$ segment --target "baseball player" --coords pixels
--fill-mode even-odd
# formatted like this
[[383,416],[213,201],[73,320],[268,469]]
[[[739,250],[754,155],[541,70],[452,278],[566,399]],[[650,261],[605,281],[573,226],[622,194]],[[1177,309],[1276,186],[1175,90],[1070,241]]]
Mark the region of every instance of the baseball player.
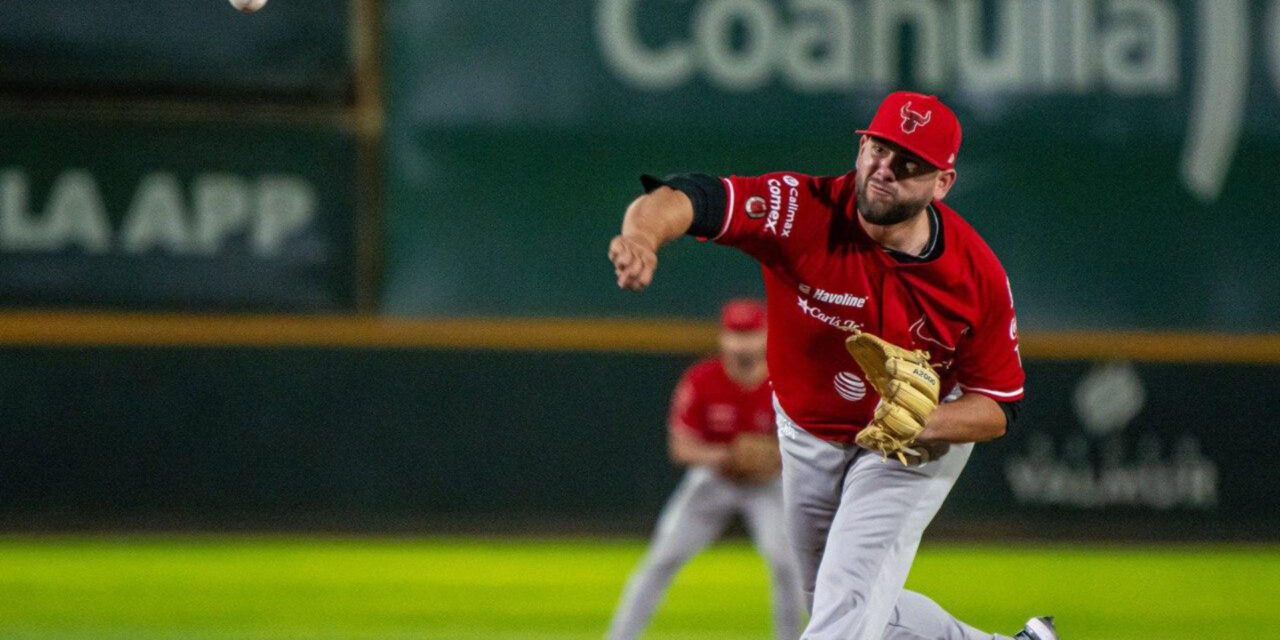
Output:
[[[796,551],[811,618],[801,638],[850,640],[1005,639],[961,623],[927,597],[903,589],[923,531],[944,501],[970,456],[973,443],[1001,436],[1015,419],[1024,384],[1011,291],[1001,263],[972,227],[942,201],[954,183],[962,129],[954,113],[934,96],[898,91],[886,96],[868,127],[858,132],[855,170],[841,176],[815,177],[793,172],[722,178],[696,174],[641,178],[647,192],[630,205],[608,251],[620,288],[643,290],[655,275],[656,249],[686,233],[738,248],[761,262],[770,324],[767,358],[773,384],[788,534]],[[1031,640],[1058,640],[1051,617],[1036,617],[1013,637]],[[866,347],[888,357],[876,366],[863,366],[866,354]],[[930,394],[902,389],[933,385]],[[920,365],[907,356],[918,350]]]
[[718,356],[697,362],[686,371],[673,393],[668,424],[668,448],[673,461],[689,468],[661,514],[648,553],[628,581],[607,635],[610,640],[629,640],[639,637],[678,569],[720,535],[735,514],[741,514],[757,548],[766,559],[771,576],[775,634],[778,640],[795,640],[800,630],[804,609],[797,568],[784,534],[778,446],[773,432],[775,419],[765,358],[766,330],[764,305],[751,299],[732,300],[722,308]]

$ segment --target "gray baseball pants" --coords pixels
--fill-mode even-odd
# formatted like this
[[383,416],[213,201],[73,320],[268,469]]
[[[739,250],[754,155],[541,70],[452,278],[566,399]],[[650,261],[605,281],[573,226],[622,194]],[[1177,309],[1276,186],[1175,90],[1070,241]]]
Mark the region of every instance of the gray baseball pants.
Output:
[[908,467],[853,445],[840,446],[813,436],[787,417],[775,401],[783,468],[782,477],[788,534],[797,552],[803,590],[812,616],[801,640],[998,640],[1007,638],[980,631],[959,621],[927,597],[903,588],[924,530],[943,503],[970,456],[973,444],[952,445],[945,454],[927,464]]
[[612,640],[629,640],[639,637],[662,598],[673,577],[684,564],[718,537],[724,531],[734,513],[741,513],[756,547],[766,560],[771,577],[773,623],[777,640],[795,640],[803,623],[804,606],[792,550],[785,538],[780,479],[762,485],[746,486],[734,484],[707,467],[693,467],[688,470],[660,516],[652,542],[642,562],[629,579],[606,637]]

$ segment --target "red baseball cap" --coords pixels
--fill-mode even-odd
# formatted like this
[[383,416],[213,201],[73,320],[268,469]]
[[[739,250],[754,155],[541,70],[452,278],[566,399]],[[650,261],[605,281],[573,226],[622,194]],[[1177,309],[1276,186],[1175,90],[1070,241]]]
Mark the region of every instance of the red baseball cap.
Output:
[[954,167],[962,136],[961,127],[953,111],[941,102],[936,96],[906,91],[898,91],[889,94],[882,102],[869,127],[856,132],[888,140],[904,148],[939,169],[948,170]]
[[722,308],[720,321],[722,328],[732,331],[753,331],[763,329],[766,325],[766,319],[767,315],[765,306],[757,300],[748,298],[739,298],[728,301]]

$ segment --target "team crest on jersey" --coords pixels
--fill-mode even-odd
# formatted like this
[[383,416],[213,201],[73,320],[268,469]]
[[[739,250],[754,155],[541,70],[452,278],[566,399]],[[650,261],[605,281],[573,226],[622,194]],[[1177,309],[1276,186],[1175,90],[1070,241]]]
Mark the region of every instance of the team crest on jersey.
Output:
[[[931,359],[939,371],[948,371],[954,364],[957,347],[943,341],[935,328],[927,327],[926,318],[923,316],[913,323],[909,329],[918,344],[931,354]],[[967,333],[970,329],[966,327],[960,330],[960,335]],[[933,335],[926,335],[926,328]]]
[[925,317],[923,316],[910,326],[910,332],[920,341],[936,346],[949,353],[954,353],[956,350],[956,346],[947,344],[936,336],[927,336],[924,331],[926,326]]
[[744,204],[744,209],[747,216],[752,219],[759,219],[764,217],[768,210],[767,204],[764,197],[754,196],[747,199]]
[[910,109],[911,103],[909,100],[900,110],[900,114],[903,119],[901,127],[904,133],[910,134],[916,131],[918,127],[927,125],[931,119],[931,111],[927,111],[922,114]]

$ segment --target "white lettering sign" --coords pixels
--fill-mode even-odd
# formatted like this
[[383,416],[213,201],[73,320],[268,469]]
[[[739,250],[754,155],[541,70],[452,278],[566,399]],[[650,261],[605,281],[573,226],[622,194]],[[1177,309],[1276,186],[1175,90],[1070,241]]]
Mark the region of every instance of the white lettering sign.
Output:
[[214,255],[224,250],[233,236],[242,234],[250,252],[257,257],[277,256],[285,243],[312,225],[318,204],[313,186],[305,180],[292,176],[263,176],[255,180],[225,173],[198,174],[188,187],[172,173],[158,172],[142,176],[124,213],[114,239],[110,219],[97,180],[87,171],[72,168],[55,177],[42,209],[32,200],[30,178],[24,169],[10,168],[0,171],[0,251],[55,252],[74,249],[97,255],[114,250],[127,255],[159,250],[174,255]]
[[[695,0],[687,29],[658,39],[642,39],[638,8],[643,0],[598,0],[595,29],[605,62],[621,80],[642,91],[668,91],[699,79],[728,92],[751,92],[778,81],[800,93],[875,91],[904,84],[899,57],[905,27],[911,28],[911,85],[923,91],[962,90],[1034,94],[1104,92],[1123,97],[1175,95],[1181,84],[1179,14],[1174,0],[1059,0],[1033,3],[1022,0],[778,0]],[[1180,172],[1189,191],[1204,200],[1214,200],[1221,191],[1240,136],[1250,65],[1251,14],[1247,0],[1198,0],[1194,25],[1196,76]],[[1280,93],[1280,0],[1272,0],[1263,21],[1269,42],[1258,48],[1267,56],[1273,83]]]

